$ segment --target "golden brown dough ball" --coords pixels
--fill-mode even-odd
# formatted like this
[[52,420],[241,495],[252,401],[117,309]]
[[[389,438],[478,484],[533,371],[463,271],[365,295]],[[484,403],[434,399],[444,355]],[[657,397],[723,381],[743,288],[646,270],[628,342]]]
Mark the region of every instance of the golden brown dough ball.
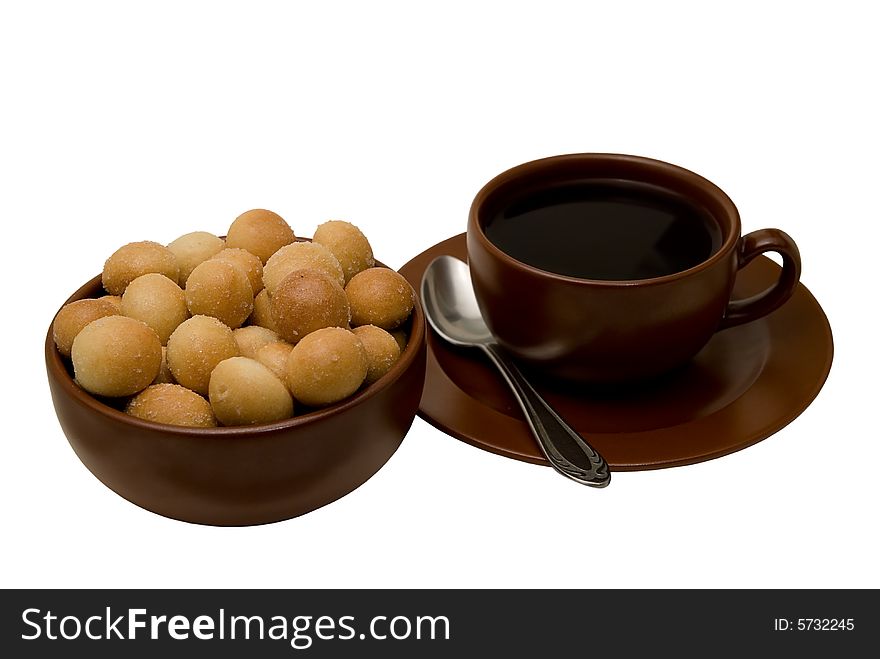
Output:
[[392,335],[386,331],[373,325],[364,325],[351,330],[362,342],[367,358],[367,372],[365,380],[367,384],[373,383],[388,372],[401,355],[400,347]]
[[174,378],[167,364],[167,347],[163,346],[162,349],[162,355],[159,373],[158,373],[151,384],[174,384],[175,382]]
[[103,286],[107,292],[113,295],[121,295],[130,282],[143,274],[152,273],[163,274],[175,283],[179,281],[179,270],[175,256],[169,249],[157,243],[149,241],[141,241],[127,244],[120,248],[109,257],[105,263],[102,275]]
[[373,252],[369,242],[363,233],[354,225],[345,221],[331,220],[320,225],[315,232],[313,241],[323,245],[332,252],[339,262],[343,270],[346,283],[356,274],[375,265]]
[[254,295],[258,294],[263,288],[263,267],[259,258],[246,250],[239,248],[226,248],[214,255],[213,259],[226,261],[241,268],[247,276],[251,285]]
[[267,344],[279,341],[281,340],[277,333],[264,327],[256,326],[249,326],[232,330],[241,356],[247,357],[252,359],[256,358],[257,351]]
[[287,370],[288,386],[296,399],[309,406],[322,406],[337,402],[356,392],[363,383],[367,373],[367,357],[361,341],[349,330],[332,327],[318,330],[306,336],[293,348],[288,359]]
[[202,315],[197,315],[185,321],[172,333],[167,345],[166,360],[175,380],[180,384],[202,395],[207,395],[211,371],[223,360],[238,355],[238,348],[231,329],[216,318]]
[[234,357],[225,360],[218,364],[211,374],[209,389],[209,399],[215,415],[220,422],[227,426],[269,423],[289,418],[293,413],[293,401],[286,385],[265,366],[255,360],[244,357]]
[[119,295],[105,295],[97,299],[106,301],[112,303],[117,308],[117,313],[121,315],[121,309],[122,297]]
[[229,229],[226,240],[227,247],[245,249],[260,258],[262,264],[266,264],[270,256],[284,246],[294,242],[295,238],[294,232],[284,219],[272,211],[261,209],[254,209],[241,214],[232,224]]
[[130,400],[125,409],[126,413],[141,419],[153,422],[180,426],[203,427],[213,427],[217,425],[211,406],[203,397],[184,387],[176,384],[153,384]]
[[335,256],[325,247],[317,243],[303,242],[297,242],[282,248],[268,260],[264,269],[263,276],[263,282],[270,295],[274,294],[275,290],[284,278],[292,272],[303,269],[309,269],[323,272],[336,281],[340,286],[344,286],[345,279],[342,268]]
[[86,390],[95,395],[114,397],[128,396],[143,390],[151,383],[159,372],[161,361],[161,344],[155,332],[141,321],[118,315],[111,315],[93,321],[80,331],[74,340],[71,353],[76,381]]
[[188,309],[194,315],[205,315],[217,318],[231,328],[236,328],[242,325],[252,312],[254,299],[252,287],[244,271],[228,262],[212,259],[199,264],[193,271],[187,281],[185,292]]
[[414,305],[414,294],[412,288],[404,277],[395,271],[381,267],[375,267],[363,271],[354,276],[345,288],[351,309],[351,321],[353,326],[367,325],[371,324],[386,330],[392,330],[400,325],[409,317]]
[[350,315],[348,302],[344,291],[338,283],[322,272],[311,270],[300,270],[292,273],[283,280],[269,297],[271,310],[278,334],[289,343],[294,344],[313,331],[327,327],[348,327]]
[[167,245],[168,249],[175,255],[179,269],[179,285],[184,286],[192,270],[201,263],[213,257],[226,247],[224,240],[211,233],[203,231],[196,231],[181,236]]
[[390,332],[392,336],[397,343],[400,349],[401,353],[405,350],[408,342],[408,338],[407,333],[404,329],[397,329]]
[[251,325],[261,326],[277,332],[277,328],[272,314],[268,291],[264,289],[254,298],[254,309],[247,322]]
[[74,340],[81,330],[94,320],[103,317],[120,314],[115,305],[110,301],[102,299],[83,299],[72,302],[64,306],[58,313],[53,322],[53,338],[60,353],[66,357],[70,356]]
[[267,367],[280,379],[287,385],[287,362],[293,346],[285,341],[279,341],[265,345],[259,349],[255,359]]
[[165,345],[172,332],[185,320],[189,317],[184,291],[175,283],[163,275],[154,272],[138,277],[129,284],[122,297],[122,314],[141,321],[151,327],[158,335],[162,344]]

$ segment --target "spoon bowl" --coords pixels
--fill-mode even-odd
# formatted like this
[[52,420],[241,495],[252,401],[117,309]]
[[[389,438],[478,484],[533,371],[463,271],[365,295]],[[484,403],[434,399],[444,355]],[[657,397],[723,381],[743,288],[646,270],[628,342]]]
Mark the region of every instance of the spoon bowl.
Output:
[[469,270],[465,263],[451,256],[440,256],[429,265],[422,282],[421,294],[428,320],[433,329],[446,341],[452,344],[462,346],[473,346],[494,343],[494,339],[483,319],[471,286]]

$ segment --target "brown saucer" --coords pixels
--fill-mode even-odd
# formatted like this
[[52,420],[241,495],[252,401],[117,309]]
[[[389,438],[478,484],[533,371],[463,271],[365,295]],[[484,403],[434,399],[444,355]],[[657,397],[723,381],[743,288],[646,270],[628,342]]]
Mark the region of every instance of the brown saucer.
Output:
[[[784,306],[762,319],[717,333],[691,363],[675,372],[636,386],[594,387],[534,379],[537,390],[603,454],[613,470],[624,471],[662,468],[696,463],[728,454],[763,440],[794,420],[818,394],[830,370],[833,353],[832,333],[826,315],[805,286],[801,285]],[[426,380],[418,414],[441,430],[465,442],[506,457],[547,465],[505,384],[479,351],[451,347],[429,330]],[[450,255],[466,260],[465,233],[437,244],[408,262],[400,271],[417,291],[426,266],[437,256]],[[778,278],[779,267],[766,257],[758,257],[738,275],[734,297],[746,297],[766,288]]]

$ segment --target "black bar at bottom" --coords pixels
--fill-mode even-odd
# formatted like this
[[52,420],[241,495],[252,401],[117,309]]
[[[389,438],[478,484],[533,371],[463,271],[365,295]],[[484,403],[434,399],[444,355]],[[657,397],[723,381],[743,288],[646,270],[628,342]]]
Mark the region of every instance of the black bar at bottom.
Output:
[[554,657],[572,653],[595,656],[600,651],[623,657],[648,651],[681,656],[731,656],[735,651],[757,656],[778,652],[840,657],[859,656],[877,646],[880,609],[876,590],[317,590],[8,590],[0,592],[0,649],[6,657],[57,656],[85,652],[90,657],[238,657],[331,657],[381,654],[386,657],[438,657],[478,651]]

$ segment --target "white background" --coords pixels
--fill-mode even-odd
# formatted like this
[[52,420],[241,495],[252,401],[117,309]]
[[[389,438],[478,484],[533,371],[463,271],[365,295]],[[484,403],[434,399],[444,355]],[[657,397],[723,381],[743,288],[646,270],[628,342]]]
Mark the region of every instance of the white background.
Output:
[[[862,9],[871,3],[728,3],[555,3],[445,3],[429,10],[420,3],[144,2],[5,3],[0,16],[0,231],[3,238],[4,326],[0,579],[3,586],[271,587],[880,587],[876,533],[878,492],[877,369],[878,129],[876,24]],[[380,259],[397,268],[418,252],[464,229],[469,202],[482,184],[503,169],[537,157],[575,151],[613,151],[657,157],[693,169],[722,186],[741,210],[745,231],[776,225],[796,237],[804,262],[803,279],[833,323],[837,353],[830,378],[814,405],[778,435],[742,452],[697,466],[618,475],[604,492],[580,487],[543,468],[503,459],[453,440],[418,419],[401,448],[375,477],[348,497],[304,517],[263,527],[226,529],[176,523],[136,507],[106,489],[79,463],[56,422],[45,378],[41,345],[55,309],[123,243],[147,238],[165,243],[193,229],[223,234],[236,214],[253,207],[274,208],[303,236],[328,217],[350,219],[366,231]]]

